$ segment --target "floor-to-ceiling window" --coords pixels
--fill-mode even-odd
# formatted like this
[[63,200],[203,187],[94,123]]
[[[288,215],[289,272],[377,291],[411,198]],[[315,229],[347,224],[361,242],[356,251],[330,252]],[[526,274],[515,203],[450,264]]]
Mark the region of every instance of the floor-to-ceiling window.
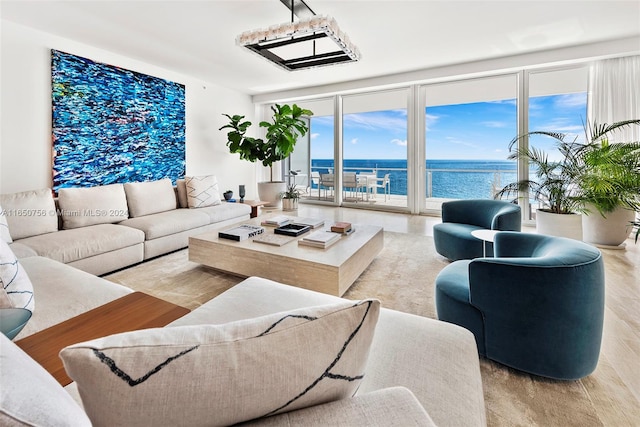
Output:
[[408,136],[407,113],[408,89],[403,89],[344,96],[342,102],[343,117],[342,150],[342,190],[344,204],[354,204],[379,207],[406,208],[409,182],[407,158]]
[[[313,111],[308,138],[294,152],[287,167],[287,179],[305,187],[307,200],[361,207],[386,208],[413,212],[438,213],[442,202],[451,199],[490,198],[507,183],[533,176],[533,171],[513,160],[508,160],[509,144],[514,137],[535,130],[549,130],[578,135],[583,133],[582,124],[586,117],[587,65],[581,65],[570,68],[533,70],[476,78],[407,86],[403,88],[335,96],[320,99],[297,101],[298,105]],[[540,137],[530,138],[529,144],[555,155],[551,141]],[[534,202],[520,199],[525,220],[534,218],[536,206]]]
[[335,126],[334,113],[335,101],[333,97],[308,101],[300,101],[294,102],[302,108],[311,110],[314,114],[308,119],[309,131],[305,138],[299,140],[287,164],[291,167],[284,176],[290,184],[295,184],[303,192],[302,200],[324,201],[334,203],[336,198],[335,186],[330,176],[334,173],[335,157]]
[[[587,101],[588,67],[580,67],[527,72],[528,80],[528,131],[548,131],[565,134],[567,140],[573,140],[584,141],[584,126],[587,116]],[[528,146],[544,151],[551,160],[561,160],[561,155],[555,146],[552,138],[540,135],[533,135],[528,138]],[[524,219],[535,219],[535,210],[541,206],[540,201],[528,200],[529,205]],[[529,177],[535,180],[535,170],[528,170]]]
[[424,180],[425,211],[439,211],[442,201],[456,199],[490,198],[507,182],[517,178],[517,162],[507,160],[509,142],[518,132],[517,99],[518,79],[516,74],[425,85],[423,91],[425,106],[425,146],[426,162]]

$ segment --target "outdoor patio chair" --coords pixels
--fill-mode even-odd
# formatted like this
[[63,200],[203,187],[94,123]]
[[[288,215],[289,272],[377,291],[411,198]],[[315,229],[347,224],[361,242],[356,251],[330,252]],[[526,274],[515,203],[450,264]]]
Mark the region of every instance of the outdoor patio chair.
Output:
[[333,190],[335,185],[334,180],[334,174],[332,173],[328,173],[326,174],[320,174],[320,178],[319,197],[318,197],[320,200],[320,189],[323,188],[325,189],[325,198],[327,195],[328,188],[329,189]]

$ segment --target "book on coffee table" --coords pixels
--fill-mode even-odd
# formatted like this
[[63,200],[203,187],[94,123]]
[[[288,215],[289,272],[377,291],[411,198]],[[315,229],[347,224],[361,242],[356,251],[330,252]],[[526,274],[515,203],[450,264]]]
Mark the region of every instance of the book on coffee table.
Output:
[[269,234],[265,233],[257,236],[253,239],[254,242],[266,244],[274,246],[282,246],[296,239],[294,237],[285,235],[275,234]]
[[293,223],[294,218],[282,215],[278,215],[264,220],[260,224],[264,226],[276,227],[280,227]]
[[293,218],[293,224],[303,225],[307,225],[314,229],[319,227],[323,225],[325,221],[321,219],[311,218],[305,218],[295,217],[297,218]]
[[303,238],[298,241],[299,245],[304,245],[322,248],[326,248],[336,243],[341,238],[340,234],[335,233],[325,230],[320,230],[310,234],[310,235]]
[[218,233],[218,237],[221,238],[238,241],[246,240],[247,239],[258,235],[264,233],[264,228],[260,226],[256,226],[244,224],[230,229],[225,230]]

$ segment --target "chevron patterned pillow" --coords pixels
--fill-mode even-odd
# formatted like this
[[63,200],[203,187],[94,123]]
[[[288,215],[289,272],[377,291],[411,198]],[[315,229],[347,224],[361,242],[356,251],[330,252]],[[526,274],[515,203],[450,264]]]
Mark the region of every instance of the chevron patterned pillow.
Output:
[[188,208],[196,208],[216,205],[221,203],[217,179],[215,175],[208,175],[204,176],[191,176],[185,177],[187,193]]
[[[33,286],[27,274],[11,249],[6,242],[0,239],[0,284],[2,288],[1,292],[5,292],[12,306],[18,308],[24,308],[33,312],[34,308],[34,297]],[[3,298],[5,306],[8,299]]]
[[67,372],[76,383],[85,409],[94,426],[203,425],[230,425],[256,418],[281,413],[353,396],[360,386],[379,313],[379,301],[370,299],[357,302],[345,300],[334,304],[312,307],[219,325],[177,326],[124,333],[66,347],[60,354]]

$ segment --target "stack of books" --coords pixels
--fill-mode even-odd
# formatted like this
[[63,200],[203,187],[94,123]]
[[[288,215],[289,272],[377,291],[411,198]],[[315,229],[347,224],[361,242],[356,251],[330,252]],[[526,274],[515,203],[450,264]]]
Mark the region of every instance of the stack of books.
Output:
[[324,230],[320,230],[315,232],[297,241],[299,245],[303,245],[322,248],[327,248],[332,245],[336,243],[340,239],[341,235]]
[[354,230],[351,223],[347,222],[335,222],[331,227],[331,231],[335,233],[348,234],[350,234]]
[[276,216],[263,220],[260,224],[264,226],[276,227],[280,227],[293,223],[293,218],[287,216],[279,215],[280,216]]
[[244,224],[227,230],[221,231],[218,233],[218,237],[231,240],[240,241],[256,236],[263,233],[265,229],[263,227]]

